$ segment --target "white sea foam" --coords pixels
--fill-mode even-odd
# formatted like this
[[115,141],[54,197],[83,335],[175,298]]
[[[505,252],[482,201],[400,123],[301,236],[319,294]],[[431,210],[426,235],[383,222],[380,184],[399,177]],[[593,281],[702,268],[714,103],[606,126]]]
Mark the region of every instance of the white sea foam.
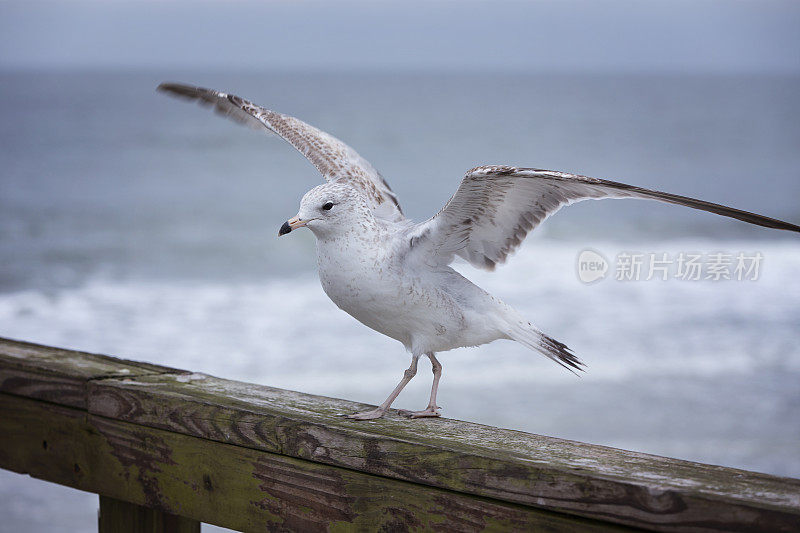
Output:
[[[3,335],[45,343],[125,356],[217,375],[323,393],[346,390],[354,383],[371,383],[381,390],[390,386],[408,362],[401,345],[362,326],[336,308],[323,293],[313,272],[253,284],[92,281],[80,287],[47,292],[25,291],[0,294],[0,320]],[[527,247],[496,273],[477,272],[465,266],[457,267],[486,289],[506,300],[552,336],[567,343],[588,365],[587,380],[598,381],[662,375],[714,376],[719,373],[754,372],[767,363],[796,372],[800,367],[796,338],[800,317],[800,248],[792,244],[739,241],[724,243],[728,251],[759,251],[765,256],[758,281],[617,281],[609,278],[591,286],[580,283],[574,266],[581,245],[540,240]],[[515,343],[499,342],[476,349],[457,350],[443,355],[448,382],[460,385],[553,382],[574,380],[570,375]],[[679,241],[659,244],[657,251],[673,254],[686,250],[716,250],[720,247],[706,242]],[[592,247],[610,258],[620,252],[618,245],[592,243]]]

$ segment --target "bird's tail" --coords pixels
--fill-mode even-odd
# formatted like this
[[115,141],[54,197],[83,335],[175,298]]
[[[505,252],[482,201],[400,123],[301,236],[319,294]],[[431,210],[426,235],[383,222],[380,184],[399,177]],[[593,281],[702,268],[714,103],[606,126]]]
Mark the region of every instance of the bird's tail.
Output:
[[542,354],[574,373],[577,370],[583,371],[584,364],[578,358],[566,345],[546,335],[527,322],[522,325],[514,326],[509,334],[510,338],[520,343],[529,348]]

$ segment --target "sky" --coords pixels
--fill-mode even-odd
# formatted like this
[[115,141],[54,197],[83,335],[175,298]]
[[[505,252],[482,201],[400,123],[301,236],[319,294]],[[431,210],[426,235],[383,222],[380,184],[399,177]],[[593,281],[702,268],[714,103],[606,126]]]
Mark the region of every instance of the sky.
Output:
[[0,69],[145,69],[162,68],[265,69],[466,70],[559,71],[636,71],[800,73],[800,2],[791,0],[551,1],[463,1],[459,2],[327,1],[95,0],[0,0]]

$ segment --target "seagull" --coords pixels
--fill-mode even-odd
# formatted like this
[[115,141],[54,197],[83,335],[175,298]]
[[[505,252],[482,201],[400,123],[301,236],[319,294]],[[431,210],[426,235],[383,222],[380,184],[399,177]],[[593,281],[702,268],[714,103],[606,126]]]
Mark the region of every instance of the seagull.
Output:
[[387,399],[375,409],[347,416],[360,421],[381,418],[417,371],[418,361],[424,354],[432,363],[433,381],[428,406],[420,411],[398,411],[408,418],[440,417],[437,394],[443,367],[434,354],[462,347],[477,346],[501,339],[513,340],[572,371],[581,370],[584,365],[566,345],[546,335],[511,307],[479,287],[450,267],[457,255],[479,269],[492,270],[518,248],[529,232],[562,207],[586,199],[646,199],[686,206],[770,228],[800,232],[797,225],[715,203],[596,178],[557,171],[501,165],[485,165],[468,170],[455,193],[437,214],[418,224],[406,218],[394,193],[378,171],[352,148],[336,138],[296,118],[268,110],[232,94],[176,83],[163,83],[157,90],[213,107],[216,112],[252,127],[276,134],[300,151],[327,181],[303,195],[297,215],[284,222],[277,235],[282,236],[305,226],[316,236],[318,274],[325,294],[341,309],[374,330],[401,342],[411,355],[411,364]]

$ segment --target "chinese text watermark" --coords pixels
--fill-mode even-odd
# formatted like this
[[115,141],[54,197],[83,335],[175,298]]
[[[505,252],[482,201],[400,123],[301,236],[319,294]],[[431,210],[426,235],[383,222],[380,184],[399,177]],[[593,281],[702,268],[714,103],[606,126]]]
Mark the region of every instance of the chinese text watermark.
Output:
[[607,278],[612,278],[618,281],[632,281],[667,280],[696,281],[704,280],[715,281],[731,280],[738,281],[757,281],[759,277],[764,255],[760,252],[717,252],[711,253],[689,252],[668,253],[664,252],[621,252],[616,255],[612,263],[602,254],[594,250],[587,249],[580,252],[577,258],[577,274],[580,281],[588,284]]

